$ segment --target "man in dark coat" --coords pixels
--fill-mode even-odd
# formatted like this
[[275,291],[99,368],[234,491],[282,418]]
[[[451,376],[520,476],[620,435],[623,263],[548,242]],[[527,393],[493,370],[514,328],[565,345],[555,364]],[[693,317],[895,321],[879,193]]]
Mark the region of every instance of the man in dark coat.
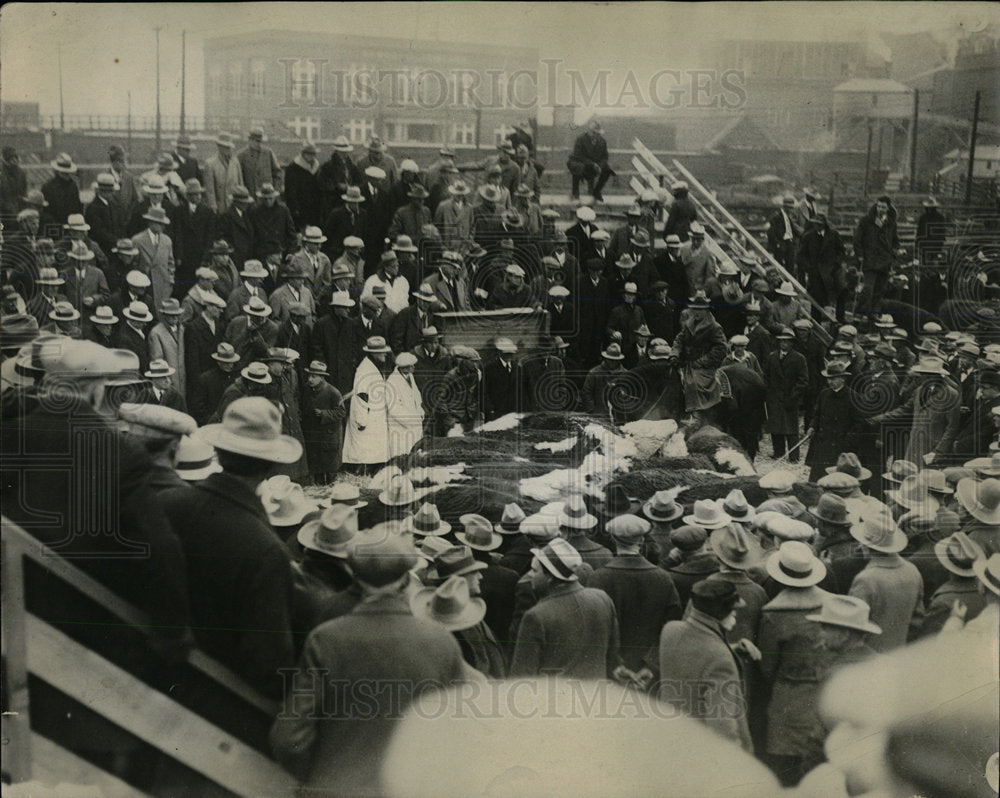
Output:
[[[768,414],[768,430],[771,434],[774,458],[782,458],[788,449],[796,444],[799,432],[799,410],[808,382],[808,368],[804,356],[793,350],[794,333],[785,327],[777,336],[779,349],[769,355],[762,365],[767,389],[766,403]],[[796,450],[787,455],[790,462],[798,462],[800,451]]]
[[313,327],[311,357],[326,364],[329,372],[329,382],[343,394],[352,391],[355,365],[354,360],[356,347],[353,337],[353,326],[348,314],[355,303],[343,292],[338,292],[333,295],[332,303],[329,312],[323,313]]
[[508,338],[499,338],[496,342],[498,357],[495,361],[488,363],[483,370],[482,392],[485,417],[487,422],[509,413],[521,411],[523,399],[523,374],[520,365],[513,360],[517,352],[517,346]]
[[279,193],[271,183],[265,183],[258,192],[259,201],[249,209],[248,215],[253,231],[254,250],[258,259],[272,267],[277,267],[284,253],[294,251],[296,242],[296,229],[288,209],[279,199]]
[[125,216],[115,192],[115,178],[109,173],[98,174],[96,194],[92,202],[88,204],[85,214],[85,221],[90,226],[89,237],[109,256],[124,234],[125,224]]
[[519,625],[510,672],[511,676],[531,678],[543,675],[582,679],[604,679],[621,674],[618,621],[613,602],[604,591],[581,586],[576,571],[584,564],[579,554],[566,540],[556,538],[535,553],[531,569],[531,586],[539,601],[525,613]]
[[185,185],[185,200],[171,212],[171,236],[174,246],[175,273],[174,282],[174,296],[179,299],[185,297],[196,282],[195,271],[202,266],[215,235],[216,227],[216,217],[214,212],[202,202],[204,193],[201,183],[195,178],[191,178]]
[[607,320],[611,307],[611,298],[610,287],[606,278],[602,274],[605,267],[604,261],[596,258],[585,261],[587,273],[579,282],[577,288],[578,333],[572,343],[575,356],[588,369],[599,362]]
[[783,199],[781,207],[768,220],[767,238],[768,248],[778,262],[790,273],[797,274],[796,267],[796,257],[802,232],[798,227],[796,221],[796,203],[794,197],[787,195]]
[[150,357],[147,337],[149,327],[153,320],[153,316],[146,304],[142,302],[133,302],[121,311],[124,318],[116,331],[115,342],[115,347],[128,350],[134,353],[139,361],[140,370],[144,372],[148,369]]
[[812,297],[820,307],[835,306],[837,323],[843,323],[846,297],[845,292],[846,283],[843,272],[843,263],[846,253],[842,238],[837,230],[830,226],[825,213],[819,211],[811,221],[799,244],[798,259],[799,266],[808,282]]
[[294,666],[291,620],[293,597],[292,567],[288,551],[272,530],[255,488],[272,473],[276,464],[293,462],[301,456],[301,444],[280,432],[281,422],[279,410],[262,396],[237,400],[226,411],[221,424],[203,427],[199,434],[216,448],[223,470],[196,485],[163,492],[162,499],[166,514],[181,539],[189,580],[194,632],[200,648],[244,677],[250,684],[271,698],[281,697],[283,682],[279,669]]
[[302,427],[310,475],[315,484],[321,485],[330,483],[340,468],[343,439],[343,421],[345,417],[345,410],[341,393],[327,381],[329,375],[326,364],[320,361],[313,361],[305,371],[306,384],[302,392]]
[[671,361],[680,366],[684,395],[685,412],[698,414],[717,405],[721,398],[721,389],[716,373],[727,353],[727,340],[721,326],[712,318],[709,302],[703,292],[699,292],[690,302],[671,352]]
[[607,181],[614,173],[609,164],[608,149],[601,124],[596,120],[592,120],[589,124],[586,132],[577,137],[567,165],[572,177],[572,199],[578,200],[581,179],[586,181],[588,189],[595,201],[603,201],[602,190]]
[[698,215],[696,207],[689,195],[689,187],[685,181],[680,181],[672,187],[673,199],[663,231],[664,240],[669,244],[670,236],[677,236],[681,243],[688,241],[691,224],[697,221]]
[[319,225],[322,220],[322,195],[319,179],[319,164],[315,145],[307,141],[303,145],[299,156],[286,166],[284,172],[284,198],[296,229],[301,232],[309,225]]
[[682,618],[682,609],[677,591],[669,574],[646,559],[639,552],[643,539],[651,528],[650,522],[636,515],[626,514],[615,517],[608,523],[605,530],[614,539],[617,555],[588,579],[588,586],[604,590],[611,597],[616,609],[620,634],[620,650],[624,666],[637,673],[644,665],[649,654],[656,651],[664,624]]
[[176,165],[175,170],[179,178],[185,182],[191,179],[197,179],[200,184],[203,180],[203,174],[199,161],[190,154],[194,148],[190,137],[182,134],[175,141],[175,149],[171,154]]
[[80,198],[80,192],[76,177],[78,169],[68,154],[62,153],[50,164],[55,171],[54,176],[42,185],[41,191],[48,204],[48,211],[59,225],[65,225],[70,214],[83,214],[83,208]]
[[949,222],[945,215],[941,212],[940,205],[934,197],[930,197],[922,202],[924,210],[918,219],[915,240],[915,248],[917,257],[922,265],[935,263],[940,258],[949,230]]
[[858,311],[873,317],[880,312],[888,285],[888,278],[900,246],[896,223],[896,211],[888,196],[881,196],[858,225],[854,238],[854,253],[863,276],[863,289],[858,301]]
[[322,229],[327,238],[323,250],[333,262],[344,253],[344,240],[351,236],[364,239],[368,232],[369,222],[367,214],[362,205],[366,200],[356,187],[350,187],[339,197],[340,203],[324,218]]
[[819,393],[814,410],[808,423],[808,433],[810,437],[805,463],[811,467],[809,480],[814,483],[825,474],[827,467],[835,464],[840,453],[846,451],[856,451],[855,430],[859,427],[857,401],[846,383],[850,375],[842,363],[833,361],[821,375],[826,378],[828,386]]
[[320,210],[320,218],[325,220],[334,209],[343,202],[342,197],[349,185],[360,186],[363,176],[349,156],[353,148],[344,135],[334,141],[330,158],[321,165],[317,175],[317,179],[322,199]]
[[0,166],[0,212],[5,216],[14,217],[24,206],[24,200],[28,190],[26,174],[20,163],[18,153],[14,147],[8,145],[3,147],[2,154],[2,166]]
[[758,362],[762,367],[770,354],[777,348],[777,344],[770,332],[761,321],[762,315],[762,308],[760,304],[752,300],[747,303],[745,310],[747,325],[743,333],[748,338],[747,351],[755,355]]
[[478,352],[470,347],[460,345],[452,348],[452,355],[456,364],[444,376],[441,381],[441,388],[437,396],[431,397],[430,408],[434,421],[434,435],[444,436],[457,425],[467,432],[481,422],[483,417],[481,390],[482,376],[482,363]]
[[[188,380],[189,394],[189,411],[200,424],[206,424],[215,413],[226,391],[233,383],[239,373],[235,368],[240,358],[231,345],[222,341],[210,356],[213,365],[200,372],[197,380]],[[191,327],[187,331],[186,341],[190,341]]]
[[217,234],[233,248],[232,259],[237,268],[242,268],[245,261],[254,257],[255,245],[254,228],[248,215],[248,209],[253,201],[245,187],[239,185],[233,189],[230,207],[217,218]]

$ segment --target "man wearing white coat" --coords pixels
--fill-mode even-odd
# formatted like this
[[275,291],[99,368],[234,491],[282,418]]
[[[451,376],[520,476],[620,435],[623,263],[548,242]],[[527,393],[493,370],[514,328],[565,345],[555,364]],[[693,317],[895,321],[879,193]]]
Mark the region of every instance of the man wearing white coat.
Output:
[[396,368],[388,378],[386,384],[389,438],[389,457],[408,454],[423,436],[424,409],[420,392],[413,375],[414,368],[417,362],[416,356],[408,352],[403,352],[396,358]]
[[363,348],[365,355],[355,372],[343,453],[343,463],[361,466],[364,472],[366,466],[380,466],[389,460],[389,442],[385,379],[382,369],[391,350],[382,336],[369,337]]

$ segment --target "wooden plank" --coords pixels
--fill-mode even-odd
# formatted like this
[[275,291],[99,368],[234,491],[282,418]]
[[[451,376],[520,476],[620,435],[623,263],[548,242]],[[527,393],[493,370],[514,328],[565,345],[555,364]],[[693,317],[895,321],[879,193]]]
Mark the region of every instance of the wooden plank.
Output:
[[17,539],[4,535],[2,542],[1,579],[3,615],[2,646],[7,692],[6,701],[7,709],[2,718],[2,735],[5,741],[3,763],[4,769],[16,783],[32,778],[32,754],[30,720],[30,698],[28,686],[28,665],[23,564],[24,552]]
[[[102,798],[151,798],[148,794],[137,790],[127,783],[89,763],[43,736],[33,733],[31,739],[32,749],[36,756],[33,781],[52,788],[56,785],[91,786],[98,790],[94,793]],[[73,794],[83,794],[74,789]],[[38,795],[44,794],[39,790]]]
[[26,623],[28,643],[28,667],[30,671],[91,709],[186,766],[238,795],[294,796],[296,781],[276,764],[234,737],[224,732],[32,615],[28,614]]
[[641,194],[645,189],[644,185],[638,178],[634,177],[630,179],[630,186],[637,195],[641,195]]
[[632,161],[640,175],[645,179],[649,189],[656,190],[660,188],[660,184],[657,178],[645,165],[638,157],[633,157]]
[[[134,606],[51,550],[9,520],[3,519],[2,532],[5,545],[9,540],[26,556],[83,593],[114,615],[148,635],[149,625],[148,615]],[[199,650],[195,650],[189,653],[187,660],[190,665],[268,716],[277,714],[277,704],[263,696],[234,672]],[[4,592],[4,612],[13,615],[10,608],[17,606],[9,603]],[[5,577],[4,587],[9,581]]]

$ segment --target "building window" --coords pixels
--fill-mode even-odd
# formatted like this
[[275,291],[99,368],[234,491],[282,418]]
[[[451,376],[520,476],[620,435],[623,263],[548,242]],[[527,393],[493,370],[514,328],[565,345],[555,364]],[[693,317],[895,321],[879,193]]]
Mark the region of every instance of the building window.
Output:
[[407,124],[399,122],[388,122],[385,127],[385,137],[387,141],[394,143],[401,143],[407,141]]
[[406,140],[410,142],[429,143],[435,143],[441,141],[441,129],[438,124],[430,123],[415,123],[411,122],[406,125]]
[[312,61],[299,60],[296,64],[293,74],[292,96],[294,100],[312,101],[316,98],[317,80],[316,64]]
[[471,146],[475,144],[475,123],[452,124],[452,140],[455,145],[464,145]]
[[256,98],[264,98],[266,94],[265,65],[263,61],[254,61],[251,68],[251,81],[250,85],[251,91],[251,95]]
[[298,116],[288,122],[288,126],[293,130],[298,138],[315,141],[319,138],[320,124],[320,120],[315,117],[302,117]]
[[350,141],[354,143],[365,143],[375,132],[375,126],[373,121],[364,119],[350,119],[346,126],[347,134]]
[[221,97],[223,90],[223,79],[221,67],[216,66],[212,68],[210,75],[210,96],[214,99],[218,99]]
[[235,63],[231,65],[228,77],[227,90],[231,98],[240,99],[244,97],[245,89],[245,77],[242,64]]

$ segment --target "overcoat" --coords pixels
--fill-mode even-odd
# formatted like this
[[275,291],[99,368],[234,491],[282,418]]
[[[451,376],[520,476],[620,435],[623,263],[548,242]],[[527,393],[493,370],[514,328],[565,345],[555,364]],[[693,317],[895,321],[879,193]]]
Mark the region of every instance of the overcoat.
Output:
[[799,408],[808,383],[808,369],[804,356],[793,350],[788,352],[783,358],[777,350],[769,355],[763,363],[764,377],[767,388],[766,399],[767,419],[767,428],[770,433],[785,435],[795,435],[799,433],[798,418]]
[[357,369],[354,379],[343,452],[343,462],[355,464],[384,464],[389,458],[389,445],[386,386],[385,378],[373,361],[365,357]]

